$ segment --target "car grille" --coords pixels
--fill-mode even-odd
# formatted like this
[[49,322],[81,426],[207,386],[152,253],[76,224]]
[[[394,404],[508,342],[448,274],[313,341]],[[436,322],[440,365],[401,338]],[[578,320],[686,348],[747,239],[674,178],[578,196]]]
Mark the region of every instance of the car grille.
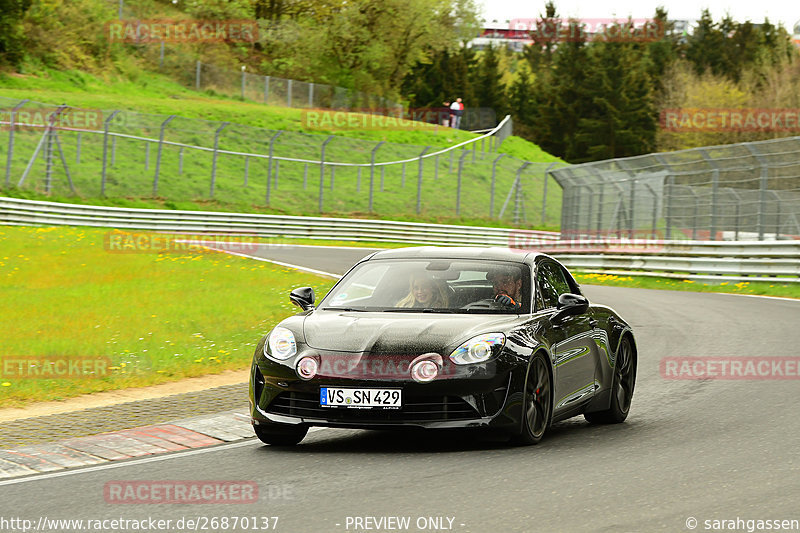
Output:
[[404,398],[402,408],[390,410],[341,408],[328,408],[319,406],[319,395],[311,393],[285,392],[275,398],[267,408],[266,413],[307,418],[314,418],[340,422],[364,422],[391,423],[445,421],[479,418],[478,411],[460,397],[448,396]]

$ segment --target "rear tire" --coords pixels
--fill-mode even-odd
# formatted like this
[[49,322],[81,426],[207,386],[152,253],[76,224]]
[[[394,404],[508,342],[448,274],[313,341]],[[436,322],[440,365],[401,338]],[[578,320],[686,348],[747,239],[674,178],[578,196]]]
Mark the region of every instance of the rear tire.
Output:
[[253,426],[255,434],[263,443],[275,446],[294,446],[303,440],[308,431],[308,427],[304,425],[299,426],[295,426],[279,424],[264,424]]
[[585,418],[589,423],[605,424],[620,423],[626,419],[629,413],[635,384],[637,363],[637,356],[630,339],[627,335],[622,340],[617,354],[614,371],[614,378],[611,391],[611,403],[608,410],[593,412],[583,414]]
[[550,425],[552,418],[551,381],[548,361],[541,351],[534,356],[529,365],[526,378],[523,403],[524,407],[521,432],[512,438],[512,443],[519,445],[530,445],[539,443]]

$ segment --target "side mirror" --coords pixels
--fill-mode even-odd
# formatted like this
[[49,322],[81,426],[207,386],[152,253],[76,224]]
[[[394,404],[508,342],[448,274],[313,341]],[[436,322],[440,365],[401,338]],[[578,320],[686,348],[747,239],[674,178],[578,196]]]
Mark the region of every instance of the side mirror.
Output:
[[558,309],[557,313],[552,317],[551,321],[557,321],[569,316],[585,313],[589,307],[589,302],[587,298],[579,295],[568,293],[564,293],[559,296],[557,309]]
[[305,311],[312,308],[315,301],[315,295],[313,289],[310,287],[303,287],[292,290],[289,296],[291,302]]

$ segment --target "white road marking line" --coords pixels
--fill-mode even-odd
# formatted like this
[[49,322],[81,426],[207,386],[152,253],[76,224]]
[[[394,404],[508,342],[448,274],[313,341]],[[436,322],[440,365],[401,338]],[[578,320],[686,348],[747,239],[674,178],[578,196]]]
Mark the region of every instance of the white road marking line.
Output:
[[319,275],[336,279],[339,279],[343,276],[302,266],[301,266],[260,257],[237,252],[223,250],[219,250],[209,247],[209,249],[233,255],[271,263],[282,266]]
[[[251,242],[246,245],[265,246],[269,248],[274,247],[284,247],[313,248],[337,249],[352,250],[374,250],[374,247],[337,246],[319,245],[305,245],[297,244],[279,243],[277,244],[271,243]],[[190,240],[175,240],[175,242],[201,245],[206,244],[215,244],[219,243],[224,244],[241,244],[237,241],[216,241],[192,239]]]
[[254,444],[263,444],[257,439],[253,438],[241,442],[237,442],[197,449],[159,455],[126,461],[115,462],[84,468],[79,468],[42,474],[21,478],[0,481],[0,486],[11,485],[60,477],[125,467],[167,460],[171,459],[203,454],[216,451],[241,447]]
[[[249,438],[243,441],[230,443],[208,447],[158,455],[125,461],[119,461],[83,468],[78,467],[74,469],[31,475],[27,477],[5,480],[0,481],[0,486],[11,485],[66,476],[125,467],[130,466],[202,454],[225,449],[231,449],[254,444],[258,444],[265,445],[255,438]],[[309,433],[327,430],[332,428],[324,427],[313,427],[309,429]]]
[[758,298],[774,299],[787,301],[800,302],[800,299],[796,298],[783,297],[764,295],[739,294],[734,293],[713,293],[716,294],[724,294],[734,296],[738,296]]

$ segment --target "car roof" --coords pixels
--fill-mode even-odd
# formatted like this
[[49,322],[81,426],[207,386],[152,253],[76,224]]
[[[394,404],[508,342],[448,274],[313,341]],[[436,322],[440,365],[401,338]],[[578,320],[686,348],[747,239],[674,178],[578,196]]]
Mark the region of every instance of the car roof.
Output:
[[505,261],[532,264],[537,261],[539,257],[547,257],[545,254],[523,250],[517,250],[509,248],[493,247],[444,247],[425,246],[417,247],[391,249],[377,252],[370,256],[367,260],[398,259],[416,258],[421,259],[472,259]]

